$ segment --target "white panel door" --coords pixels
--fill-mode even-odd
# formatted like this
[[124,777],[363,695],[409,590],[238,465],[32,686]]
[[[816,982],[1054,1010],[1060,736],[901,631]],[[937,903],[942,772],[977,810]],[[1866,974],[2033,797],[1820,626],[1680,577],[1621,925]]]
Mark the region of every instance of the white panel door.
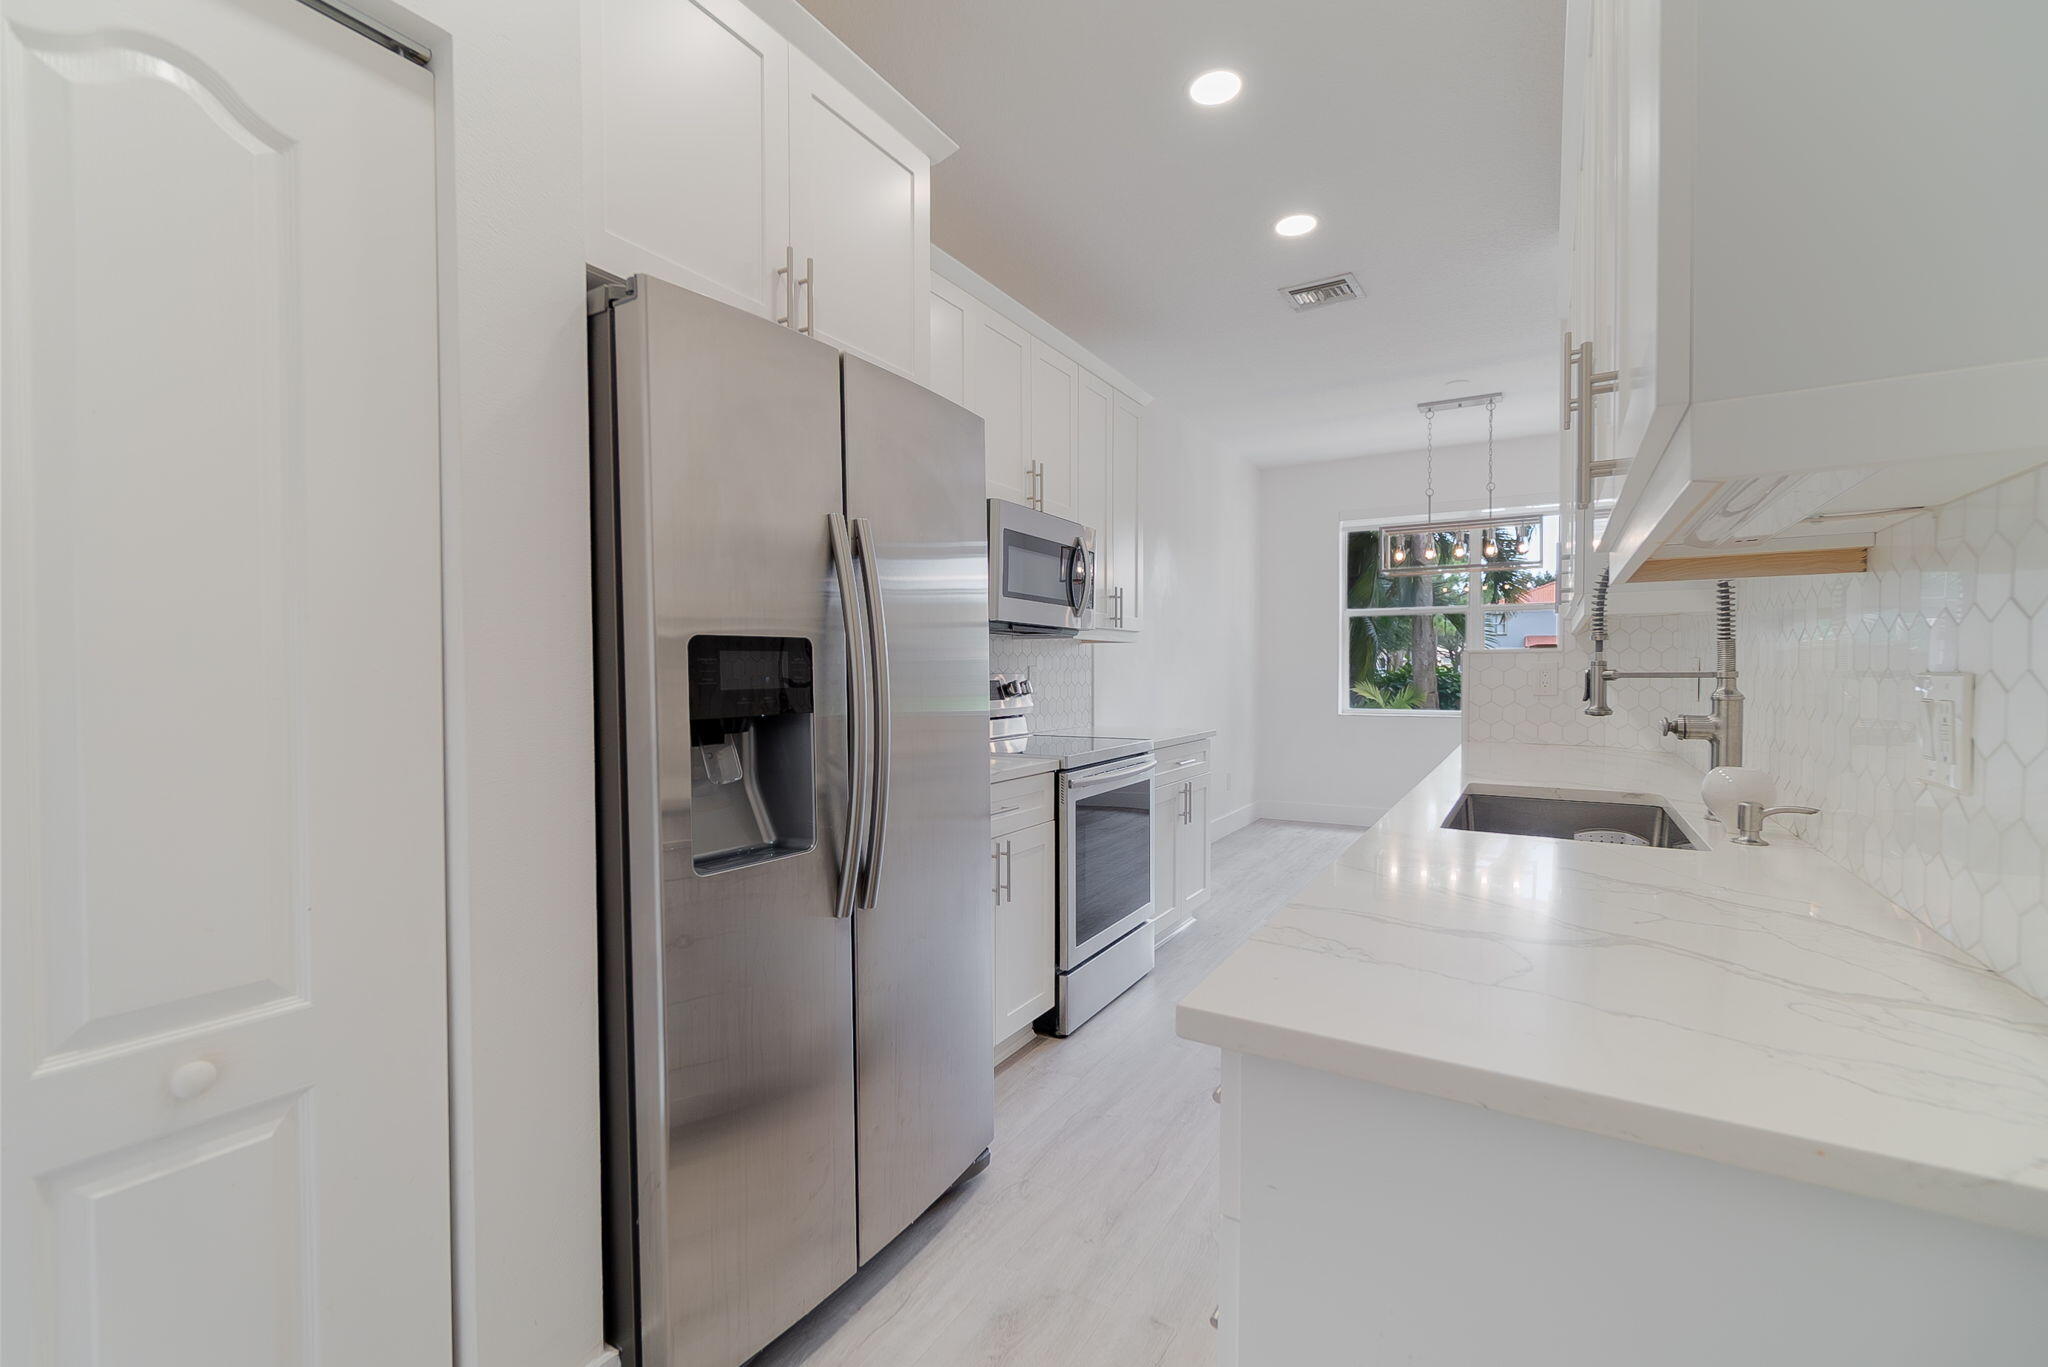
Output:
[[1108,544],[1106,580],[1112,591],[1112,600],[1104,606],[1109,614],[1104,620],[1108,626],[1135,631],[1142,626],[1142,528],[1140,512],[1140,467],[1142,408],[1119,392],[1113,396],[1107,478],[1108,512],[1101,528]]
[[0,887],[0,1356],[9,1366],[192,1367],[446,1363],[450,1357],[433,89],[429,73],[300,5],[278,0],[0,0],[0,507],[0,746]]
[[1036,465],[1041,509],[1057,516],[1072,519],[1078,518],[1076,458],[1079,368],[1071,358],[1035,338],[1031,338],[1028,435],[1030,458]]
[[985,420],[988,495],[1022,504],[1035,500],[1035,482],[1030,473],[1026,439],[1031,338],[1015,325],[976,300],[967,300],[965,348],[965,406]]
[[1210,779],[1206,776],[1186,781],[1182,823],[1176,833],[1175,864],[1175,884],[1179,912],[1192,913],[1207,901],[1210,893],[1211,852],[1210,837]]
[[590,263],[622,276],[645,271],[768,318],[785,317],[794,280],[782,272],[789,255],[789,80],[787,43],[737,0],[584,0],[584,69],[586,248]]
[[801,271],[809,260],[808,283],[800,293],[799,327],[848,351],[922,382],[929,371],[930,162],[927,155],[799,52],[790,51],[790,224]]
[[971,301],[967,296],[942,278],[935,275],[931,280],[930,317],[930,359],[927,386],[952,402],[965,404],[966,388],[965,376],[968,317]]
[[[1097,547],[1101,573],[1106,575],[1110,559],[1108,541],[1110,431],[1113,400],[1109,385],[1084,368],[1079,372],[1073,481],[1077,520],[1099,531]],[[1105,597],[1099,599],[1099,606],[1106,614],[1109,606]],[[1103,587],[1109,587],[1105,577]]]
[[1047,822],[996,840],[998,875],[995,911],[993,1043],[999,1044],[1027,1027],[1055,1003],[1056,938],[1054,824]]

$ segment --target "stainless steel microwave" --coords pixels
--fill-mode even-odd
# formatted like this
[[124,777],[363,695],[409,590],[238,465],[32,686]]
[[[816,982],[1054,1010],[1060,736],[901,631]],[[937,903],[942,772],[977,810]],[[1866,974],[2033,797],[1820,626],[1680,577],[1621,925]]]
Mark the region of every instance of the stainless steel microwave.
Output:
[[991,631],[1019,634],[1072,635],[1095,626],[1096,532],[1082,524],[1010,501],[988,500],[989,616]]

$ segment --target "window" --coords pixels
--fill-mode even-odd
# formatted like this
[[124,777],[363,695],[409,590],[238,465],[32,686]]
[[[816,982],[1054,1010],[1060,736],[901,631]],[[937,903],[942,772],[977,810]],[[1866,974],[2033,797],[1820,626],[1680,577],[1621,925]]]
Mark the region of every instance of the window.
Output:
[[1555,561],[1558,518],[1553,514],[1518,514],[1525,521],[1542,521],[1545,559],[1541,568],[1499,571],[1474,566],[1432,575],[1385,575],[1381,570],[1378,527],[1343,526],[1343,636],[1340,710],[1348,712],[1411,711],[1456,712],[1461,702],[1463,657],[1467,649],[1553,649],[1558,643]]

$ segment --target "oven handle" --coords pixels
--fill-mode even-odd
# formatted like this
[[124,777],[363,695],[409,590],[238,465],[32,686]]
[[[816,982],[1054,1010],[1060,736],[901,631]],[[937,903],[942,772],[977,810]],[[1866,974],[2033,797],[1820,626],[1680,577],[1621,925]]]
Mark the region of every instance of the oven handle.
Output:
[[1102,769],[1091,769],[1080,775],[1063,774],[1068,797],[1086,796],[1105,789],[1119,786],[1156,768],[1156,761],[1149,756],[1139,761]]

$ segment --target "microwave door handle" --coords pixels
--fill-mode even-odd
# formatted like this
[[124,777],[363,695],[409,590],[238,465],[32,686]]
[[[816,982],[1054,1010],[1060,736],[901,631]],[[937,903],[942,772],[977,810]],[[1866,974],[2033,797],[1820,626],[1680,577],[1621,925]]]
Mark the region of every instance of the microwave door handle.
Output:
[[1084,611],[1088,598],[1088,584],[1092,571],[1084,539],[1076,536],[1072,549],[1073,556],[1072,569],[1068,581],[1069,601],[1074,612],[1078,614]]
[[855,555],[865,588],[872,686],[871,693],[870,766],[873,789],[868,854],[858,898],[859,910],[870,910],[876,905],[888,828],[891,762],[891,694],[886,617],[875,538],[871,522],[865,518],[851,519]]
[[872,743],[870,659],[865,618],[860,607],[860,589],[855,579],[854,556],[846,518],[837,513],[828,515],[828,532],[844,621],[848,686],[847,735],[849,790],[845,834],[839,867],[840,878],[835,900],[834,918],[847,919],[853,914],[863,846],[866,839],[872,781],[868,753]]

